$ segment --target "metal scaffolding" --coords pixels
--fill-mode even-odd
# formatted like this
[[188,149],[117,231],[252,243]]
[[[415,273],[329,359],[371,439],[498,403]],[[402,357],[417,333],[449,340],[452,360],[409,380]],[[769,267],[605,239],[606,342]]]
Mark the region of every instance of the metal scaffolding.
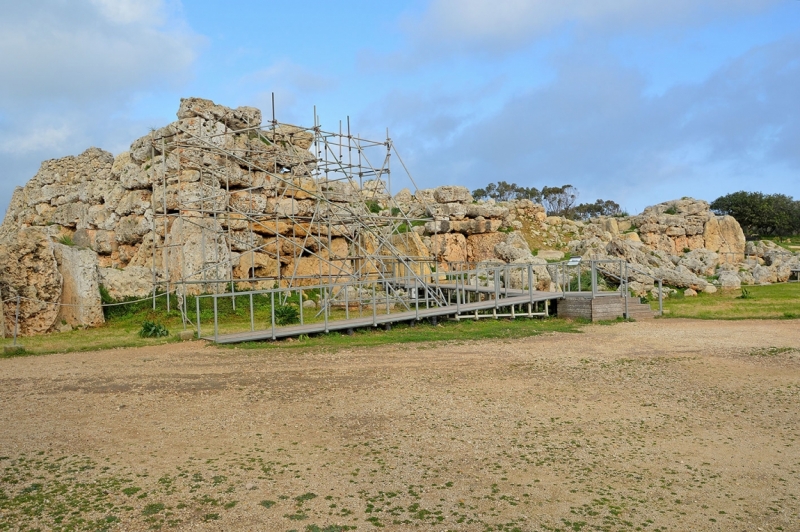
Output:
[[[403,181],[417,188],[388,134],[384,141],[372,141],[351,133],[349,119],[334,132],[323,130],[315,111],[313,128],[279,123],[274,117],[265,127],[256,123],[236,130],[198,119],[188,125],[180,121],[149,136],[151,164],[145,169],[154,174],[152,193],[154,208],[151,237],[154,305],[157,292],[166,292],[169,310],[173,293],[186,324],[189,319],[186,307],[186,295],[329,286],[327,305],[338,304],[348,297],[348,304],[372,298],[367,285],[378,282],[382,293],[394,300],[403,301],[396,293],[397,278],[415,279],[419,286],[427,286],[436,268],[435,259],[413,229],[431,219],[424,210],[411,211],[393,198],[392,161],[399,161]],[[434,301],[442,297],[431,289],[424,297]]]

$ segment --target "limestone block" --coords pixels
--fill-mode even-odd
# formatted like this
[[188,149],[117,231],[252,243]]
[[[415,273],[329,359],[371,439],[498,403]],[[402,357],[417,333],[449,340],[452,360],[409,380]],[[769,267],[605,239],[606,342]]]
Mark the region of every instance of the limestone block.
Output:
[[152,294],[152,271],[148,268],[141,266],[129,266],[123,270],[115,268],[99,268],[99,276],[100,282],[108,292],[111,297],[115,299],[122,299],[128,297],[133,297],[142,298]]
[[[243,231],[234,231],[230,233],[230,242],[232,250],[241,252],[255,249],[262,245],[263,241],[263,237],[255,233],[248,231]],[[247,227],[247,223],[245,221],[245,228]],[[222,225],[225,226],[224,222]]]
[[112,175],[115,181],[118,181],[120,185],[129,190],[138,189],[148,189],[152,187],[147,174],[142,171],[142,165],[131,158],[130,152],[124,152],[115,157],[112,169]]
[[[166,248],[164,255],[164,271],[169,273],[169,278],[174,281],[182,278],[191,281],[201,281],[207,279],[225,279],[230,274],[231,258],[225,233],[218,222],[210,218],[179,218],[173,222],[165,242]],[[195,294],[213,290],[213,285],[191,284],[186,293]]]
[[419,202],[425,205],[437,202],[434,193],[434,189],[418,189],[414,194],[415,199]]
[[563,259],[565,255],[564,252],[556,250],[539,250],[536,256],[542,259],[547,260],[553,260],[557,261]]
[[238,279],[252,279],[256,278],[269,279],[255,282],[253,286],[256,289],[268,289],[273,287],[279,273],[281,265],[275,257],[265,253],[248,251],[241,254],[238,265],[234,270],[234,276]]
[[118,216],[125,216],[131,214],[141,215],[151,208],[151,190],[129,190],[122,198],[116,208],[115,211]]
[[305,150],[309,149],[312,145],[314,141],[314,134],[310,131],[291,125],[279,124],[274,129],[262,132],[263,136],[272,142],[282,145],[290,145]]
[[466,205],[466,216],[470,218],[476,218],[480,217],[487,218],[494,218],[501,219],[507,216],[510,210],[506,207],[496,205],[484,204],[472,204]]
[[619,224],[616,218],[610,217],[601,219],[600,224],[601,227],[604,231],[609,233],[613,236],[620,235],[620,229]]
[[125,244],[136,244],[142,241],[142,237],[152,229],[152,223],[148,221],[145,216],[131,215],[121,218],[116,227],[115,236],[118,243]]
[[498,260],[494,253],[495,246],[500,243],[505,241],[506,234],[494,232],[483,234],[474,234],[470,235],[466,238],[467,242],[467,257],[470,262],[479,262],[487,260]]
[[191,97],[193,98],[182,98],[181,102],[177,115],[178,119],[198,118],[202,118],[206,120],[221,122],[233,130],[239,130],[251,127],[256,127],[260,125],[262,117],[259,109],[252,107],[240,107],[233,109],[217,104],[210,100]]
[[88,206],[81,202],[63,204],[56,208],[51,214],[49,222],[53,224],[57,224],[65,227],[78,228],[87,226],[88,210]]
[[431,245],[431,250],[435,255],[437,262],[465,262],[467,259],[467,245],[465,236],[459,233],[450,233],[446,234],[437,234],[430,237]]
[[319,181],[318,186],[321,195],[329,201],[340,203],[349,203],[357,201],[359,197],[359,192],[357,186],[353,186],[349,180],[342,180],[340,181]]
[[472,203],[473,199],[471,194],[468,188],[463,186],[450,185],[446,185],[435,188],[433,192],[433,196],[436,202],[441,203],[460,203],[467,204]]
[[349,263],[350,261],[330,259],[326,257],[316,256],[305,256],[299,258],[292,263],[286,265],[281,268],[281,275],[293,286],[313,286],[323,284],[327,284],[345,281],[352,273]]
[[414,197],[411,192],[409,188],[403,188],[396,194],[393,199],[397,204],[406,205],[410,204],[414,201]]
[[230,193],[229,200],[229,205],[231,209],[240,213],[251,214],[264,213],[267,206],[267,197],[256,191],[237,191]]
[[706,249],[719,253],[721,262],[737,262],[742,260],[746,244],[744,235],[742,229],[733,217],[729,216],[724,216],[720,217],[712,217],[706,222],[703,235]]
[[457,221],[450,221],[450,227],[451,231],[458,232],[468,235],[497,232],[502,225],[502,220],[476,218]]
[[[38,228],[20,228],[13,231],[4,232],[0,237],[0,293],[3,299],[15,299],[17,295],[21,296],[19,311],[19,321],[18,334],[25,336],[46,333],[56,325],[59,312],[58,304],[61,298],[63,280],[54,255],[53,245],[46,232]],[[16,303],[9,303],[4,306],[5,329],[8,335],[14,331]]]
[[59,244],[53,244],[53,249],[59,272],[63,280],[59,311],[56,322],[65,322],[73,327],[80,326],[95,326],[104,323],[103,313],[100,300],[97,254],[89,249],[82,249]]
[[447,220],[438,220],[430,222],[426,222],[424,227],[426,233],[433,234],[440,234],[447,233],[451,231],[451,222]]
[[446,218],[450,220],[463,220],[467,215],[467,205],[456,203],[435,203],[427,206],[426,211],[429,216],[439,218]]

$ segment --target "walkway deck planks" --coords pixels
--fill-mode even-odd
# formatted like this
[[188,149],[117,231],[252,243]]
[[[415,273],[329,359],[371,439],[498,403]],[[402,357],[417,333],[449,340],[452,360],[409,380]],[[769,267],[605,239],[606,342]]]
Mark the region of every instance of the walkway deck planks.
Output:
[[[303,335],[376,326],[389,323],[396,323],[418,319],[450,316],[478,311],[557,299],[562,297],[562,292],[546,292],[536,291],[530,292],[519,290],[509,290],[509,296],[496,299],[430,308],[422,308],[388,314],[378,314],[342,320],[278,327],[261,330],[222,334],[215,336],[204,336],[203,338],[217,343],[224,344],[266,340],[298,336]],[[494,289],[479,291],[493,294]]]

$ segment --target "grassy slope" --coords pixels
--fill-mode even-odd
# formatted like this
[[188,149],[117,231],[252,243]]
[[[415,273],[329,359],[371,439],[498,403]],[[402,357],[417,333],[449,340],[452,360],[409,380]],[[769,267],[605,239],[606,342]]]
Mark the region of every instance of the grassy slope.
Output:
[[[773,285],[744,287],[751,296],[745,299],[741,298],[742,291],[719,291],[714,294],[699,293],[697,297],[685,298],[669,298],[664,300],[665,317],[709,319],[783,319],[800,318],[800,283],[786,283]],[[653,307],[657,309],[657,302],[652,302]]]

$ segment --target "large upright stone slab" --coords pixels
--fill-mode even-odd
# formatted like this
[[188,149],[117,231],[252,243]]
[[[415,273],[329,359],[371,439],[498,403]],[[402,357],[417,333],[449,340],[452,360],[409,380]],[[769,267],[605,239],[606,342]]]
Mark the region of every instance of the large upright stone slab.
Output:
[[58,270],[63,279],[60,305],[57,319],[58,323],[65,322],[73,327],[80,326],[95,326],[104,323],[99,289],[98,256],[94,251],[55,243],[53,247],[54,255],[58,266]]

